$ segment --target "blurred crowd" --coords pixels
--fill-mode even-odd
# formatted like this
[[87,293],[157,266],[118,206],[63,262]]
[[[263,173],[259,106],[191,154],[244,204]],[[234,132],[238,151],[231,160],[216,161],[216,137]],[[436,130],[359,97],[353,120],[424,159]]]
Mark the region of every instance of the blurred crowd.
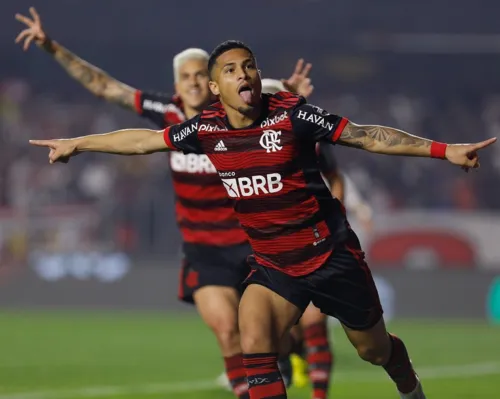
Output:
[[[75,158],[67,165],[48,165],[46,150],[28,146],[29,138],[47,138],[70,137],[131,127],[149,126],[132,113],[90,98],[86,93],[70,100],[58,98],[56,94],[36,93],[25,80],[11,79],[0,84],[0,209],[20,211],[29,216],[49,207],[63,209],[71,205],[90,209],[98,215],[93,234],[100,234],[128,247],[164,245],[168,237],[177,236],[166,154],[138,157],[125,157],[96,154],[86,154]],[[341,166],[352,178],[377,212],[400,208],[430,208],[472,210],[498,209],[500,205],[500,145],[495,145],[482,154],[481,171],[465,174],[459,169],[438,160],[379,156],[338,146],[338,156]],[[466,142],[500,135],[500,96],[476,97],[469,95],[444,98],[395,94],[380,95],[370,94],[315,93],[311,101],[328,110],[348,117],[357,123],[383,124],[400,128],[415,134],[446,142]],[[170,239],[171,246],[176,246],[178,241]]]

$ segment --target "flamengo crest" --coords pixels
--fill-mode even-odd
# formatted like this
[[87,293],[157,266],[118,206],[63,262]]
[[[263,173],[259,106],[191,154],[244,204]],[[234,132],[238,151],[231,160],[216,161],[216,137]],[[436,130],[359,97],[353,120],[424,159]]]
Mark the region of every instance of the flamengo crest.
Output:
[[281,144],[280,139],[281,131],[265,130],[262,135],[259,142],[261,146],[265,149],[267,153],[279,151],[283,148],[280,144]]

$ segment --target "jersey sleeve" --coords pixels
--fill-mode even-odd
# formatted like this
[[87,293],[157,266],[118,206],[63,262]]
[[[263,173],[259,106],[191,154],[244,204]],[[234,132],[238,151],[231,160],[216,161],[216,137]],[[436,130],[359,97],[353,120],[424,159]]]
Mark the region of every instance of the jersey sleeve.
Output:
[[335,147],[331,144],[323,141],[317,144],[318,159],[320,170],[325,174],[338,174],[338,166],[337,161],[335,155]]
[[172,95],[161,93],[157,93],[136,91],[135,96],[135,111],[141,116],[152,121],[157,126],[161,128],[165,127],[167,123],[165,117],[166,113],[171,109],[175,107]]
[[163,134],[166,145],[171,149],[188,153],[202,154],[204,152],[198,137],[198,127],[200,116],[195,116],[195,117],[179,124],[172,125],[166,128]]
[[317,142],[322,141],[333,143],[337,141],[348,122],[347,119],[330,113],[316,106],[309,104],[303,104],[296,107],[292,112],[290,117],[292,125],[294,131],[301,139],[315,141]]

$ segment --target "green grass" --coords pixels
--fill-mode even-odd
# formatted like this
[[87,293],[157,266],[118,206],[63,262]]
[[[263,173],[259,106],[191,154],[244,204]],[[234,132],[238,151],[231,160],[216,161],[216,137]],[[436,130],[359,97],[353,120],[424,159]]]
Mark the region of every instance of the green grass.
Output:
[[[139,398],[150,399],[170,397],[180,399],[230,399],[233,395],[211,386],[211,382],[222,370],[222,363],[213,336],[195,315],[177,316],[165,314],[116,313],[103,314],[89,313],[38,313],[0,312],[0,399],[54,399],[89,398],[96,399]],[[401,321],[390,325],[390,329],[405,340],[417,370],[421,370],[422,378],[429,398],[450,399],[489,399],[500,397],[500,328],[491,327],[481,323]],[[331,398],[397,398],[393,386],[381,370],[360,361],[339,328],[333,331],[337,365]],[[309,390],[291,389],[290,398],[305,399],[310,397]],[[89,388],[100,388],[93,391],[81,391]],[[113,388],[105,392],[102,387]]]

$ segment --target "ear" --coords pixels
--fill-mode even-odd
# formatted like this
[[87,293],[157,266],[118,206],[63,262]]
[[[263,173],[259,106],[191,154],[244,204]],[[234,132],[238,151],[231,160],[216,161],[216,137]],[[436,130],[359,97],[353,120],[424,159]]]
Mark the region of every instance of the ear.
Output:
[[177,82],[174,83],[175,90],[175,94],[177,95],[181,94],[179,92],[179,83]]
[[262,74],[260,69],[256,70],[258,71],[259,77],[262,77]]
[[217,96],[221,95],[220,94],[219,88],[217,82],[213,81],[209,81],[209,87],[213,95]]

